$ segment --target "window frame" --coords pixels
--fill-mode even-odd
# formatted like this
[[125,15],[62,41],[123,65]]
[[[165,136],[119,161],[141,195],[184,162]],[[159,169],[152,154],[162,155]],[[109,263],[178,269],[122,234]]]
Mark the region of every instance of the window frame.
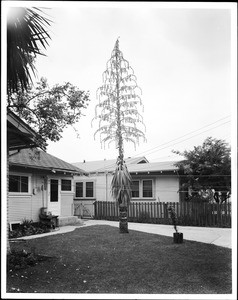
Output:
[[[132,188],[131,191],[131,196],[133,199],[137,199],[140,198],[140,180],[136,179],[138,180],[132,180],[132,185],[134,181],[135,182],[138,182],[138,191],[136,190],[137,191],[132,191]],[[138,198],[137,196],[135,197],[136,196],[133,197],[132,193],[134,192],[138,192]]]
[[[23,173],[9,172],[9,195],[21,196],[28,195],[32,195],[33,193],[31,189],[32,189],[31,179],[32,175],[28,173]],[[28,192],[23,192],[19,191],[19,192],[14,191],[10,191],[10,176],[27,177],[28,179]]]
[[[153,191],[153,180],[151,179],[142,179],[141,182],[142,182],[141,187],[142,185],[142,194],[141,194],[143,199],[152,199],[153,197],[154,192]],[[151,197],[148,196],[144,197],[144,182],[146,181],[151,181],[151,193],[152,193]]]
[[[84,189],[84,185],[82,181],[78,181],[76,182],[75,183],[75,198],[79,199],[83,198],[83,197],[84,191],[83,193]],[[77,196],[76,192],[77,194],[77,184],[82,184],[82,196]]]
[[[153,178],[144,178],[136,179],[138,178],[134,178],[133,177],[132,182],[135,181],[139,181],[139,197],[134,197],[130,198],[134,201],[145,200],[155,200],[155,179]],[[152,185],[151,188],[152,196],[150,197],[143,197],[143,182],[145,181],[151,181]]]
[[[96,181],[94,180],[79,180],[75,181],[75,197],[73,197],[77,200],[78,199],[95,199],[96,197]],[[81,197],[77,197],[76,194],[76,187],[77,183],[82,183],[82,190],[83,192]],[[94,194],[91,196],[87,196],[87,183],[92,183],[93,187],[92,193]]]
[[[66,193],[72,192],[72,179],[66,178],[61,178],[60,185],[61,183],[61,192]],[[70,181],[70,190],[64,190],[63,187],[63,181]]]

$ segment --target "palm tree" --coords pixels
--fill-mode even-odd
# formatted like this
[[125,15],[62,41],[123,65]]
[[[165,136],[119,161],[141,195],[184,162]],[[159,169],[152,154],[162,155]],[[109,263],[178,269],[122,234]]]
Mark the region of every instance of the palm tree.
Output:
[[40,49],[42,45],[45,49],[48,44],[48,38],[50,38],[46,28],[51,23],[46,17],[42,16],[42,11],[37,8],[14,7],[9,9],[7,19],[7,90],[8,94],[22,90],[27,90],[29,84],[32,80],[30,70],[35,76],[35,71],[34,60],[37,55],[44,55]]
[[[103,79],[104,83],[98,90],[99,103],[96,107],[96,115],[94,119],[99,119],[99,128],[94,134],[100,133],[101,143],[105,144],[107,142],[115,141],[119,152],[116,169],[111,184],[112,197],[119,203],[119,221],[120,233],[128,233],[127,210],[131,195],[131,190],[130,186],[131,182],[131,177],[124,160],[124,151],[123,142],[126,141],[133,142],[135,146],[139,143],[139,138],[145,139],[143,129],[145,130],[142,116],[138,111],[138,105],[142,106],[142,102],[138,92],[140,89],[137,85],[133,69],[129,65],[128,61],[125,60],[122,53],[119,48],[119,41],[117,40],[112,53],[111,57],[107,63],[107,68],[103,75]],[[97,116],[97,109],[100,109],[100,114]],[[141,129],[137,128],[142,125]]]

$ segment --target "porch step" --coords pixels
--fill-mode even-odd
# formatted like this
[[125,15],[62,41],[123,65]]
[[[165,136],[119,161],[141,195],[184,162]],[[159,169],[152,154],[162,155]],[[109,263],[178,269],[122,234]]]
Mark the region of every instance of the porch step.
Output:
[[83,221],[76,216],[67,216],[65,217],[58,217],[58,224],[59,226],[74,225],[79,224],[83,224]]

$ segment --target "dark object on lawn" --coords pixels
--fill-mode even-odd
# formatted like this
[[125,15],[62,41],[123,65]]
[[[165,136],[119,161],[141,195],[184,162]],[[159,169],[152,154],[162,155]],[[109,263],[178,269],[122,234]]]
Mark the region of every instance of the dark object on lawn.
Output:
[[183,233],[175,232],[177,233],[173,233],[174,244],[175,243],[183,243]]
[[174,243],[183,243],[183,233],[179,233],[177,227],[177,220],[175,211],[173,206],[171,205],[168,206],[168,211],[170,215],[170,217],[172,220],[173,225],[176,232],[174,233],[173,234]]
[[54,215],[53,215],[49,212],[47,212],[47,208],[43,207],[40,209],[40,213],[39,218],[42,223],[47,226],[53,229],[55,229],[55,227],[58,227],[58,216]]

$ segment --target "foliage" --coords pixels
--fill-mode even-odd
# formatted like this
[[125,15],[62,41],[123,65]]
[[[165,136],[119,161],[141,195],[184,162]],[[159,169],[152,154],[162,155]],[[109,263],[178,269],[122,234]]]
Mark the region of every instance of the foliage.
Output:
[[178,231],[177,228],[177,218],[174,207],[171,205],[168,206],[168,211],[171,219],[172,221],[172,223],[177,234]]
[[72,125],[78,122],[82,114],[81,110],[88,106],[89,96],[88,92],[82,91],[76,87],[69,83],[67,83],[60,85],[58,84],[52,87],[49,86],[45,78],[41,78],[40,82],[38,82],[35,90],[33,87],[26,92],[19,91],[8,96],[8,108],[12,110],[29,124],[31,124],[32,128],[45,140],[57,141],[62,137],[61,134],[68,125],[74,126]]
[[202,146],[196,146],[193,150],[181,152],[172,150],[175,153],[183,156],[186,158],[176,164],[179,168],[182,180],[180,191],[187,194],[186,200],[200,201],[211,202],[215,200],[217,203],[221,203],[225,201],[230,197],[231,189],[231,160],[230,153],[232,152],[225,141],[209,137],[203,142]]
[[129,172],[128,171],[126,164],[121,164],[119,159],[118,158],[117,165],[117,166],[112,179],[111,186],[111,192],[114,199],[120,204],[126,205],[129,203],[131,195],[130,182],[131,184],[131,176]]
[[139,214],[137,222],[142,223],[151,223],[152,220],[149,213],[147,212],[140,212],[140,214]]
[[[142,106],[141,98],[138,94],[139,88],[136,82],[136,77],[133,70],[130,66],[127,60],[125,60],[122,53],[119,48],[119,41],[117,40],[111,55],[111,57],[107,63],[107,68],[103,75],[103,84],[97,91],[97,95],[99,99],[99,103],[96,107],[95,117],[93,120],[99,119],[99,127],[95,133],[94,137],[98,134],[100,134],[100,140],[101,144],[106,144],[110,145],[111,141],[115,141],[119,154],[116,167],[111,184],[111,191],[114,199],[118,201],[120,205],[119,207],[120,215],[119,220],[121,233],[128,233],[127,215],[127,211],[126,207],[130,201],[131,193],[130,182],[131,184],[131,178],[124,161],[124,141],[129,142],[133,142],[135,146],[139,143],[139,139],[142,138],[145,140],[145,136],[143,131],[145,128],[141,114],[138,111],[138,106]],[[143,128],[139,129],[138,127],[139,123]],[[99,115],[97,110],[100,110]]]
[[27,220],[25,219],[18,227],[18,228],[13,230],[9,232],[9,238],[16,238],[38,234],[49,232],[50,230],[46,225],[41,222],[35,222],[34,224],[32,220]]
[[7,87],[8,95],[19,90],[27,90],[30,82],[32,81],[30,71],[31,71],[35,74],[34,58],[38,55],[43,55],[40,47],[46,48],[48,44],[48,39],[50,39],[50,35],[47,31],[47,26],[49,26],[51,21],[45,17],[40,9],[36,8],[13,7],[9,9],[7,20]]
[[42,261],[46,260],[47,258],[43,256],[36,254],[34,248],[32,248],[31,251],[27,251],[24,249],[20,251],[12,250],[12,252],[7,255],[7,270],[11,272],[14,271],[27,268],[29,266],[33,266],[37,264]]

